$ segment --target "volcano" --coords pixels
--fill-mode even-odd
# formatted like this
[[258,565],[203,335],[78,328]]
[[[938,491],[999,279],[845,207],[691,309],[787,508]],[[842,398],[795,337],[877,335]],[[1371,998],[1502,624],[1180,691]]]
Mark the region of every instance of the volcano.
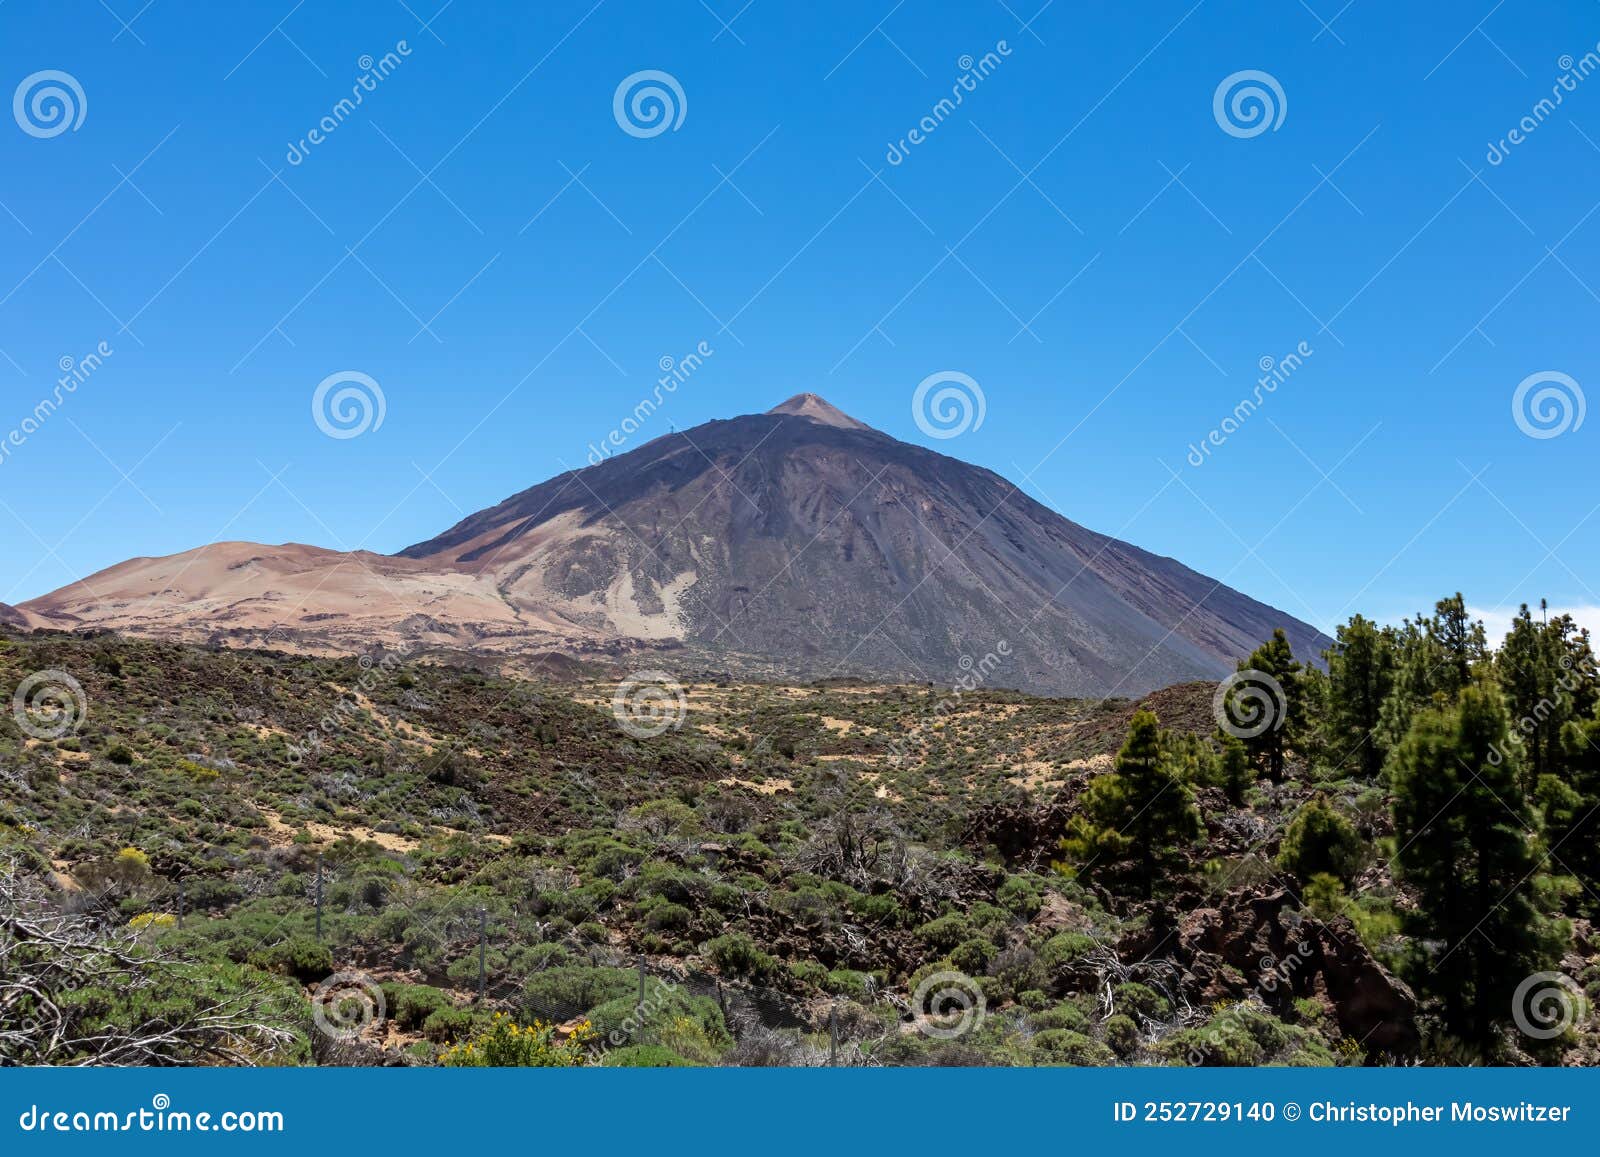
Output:
[[884,681],[954,683],[976,667],[988,684],[1070,696],[1136,695],[1180,681],[1220,677],[1278,626],[1286,631],[1297,655],[1314,657],[1331,642],[1314,628],[1176,562],[1084,528],[1053,512],[992,471],[894,439],[807,392],[761,414],[712,421],[547,480],[394,555],[334,551],[298,544],[219,543],[169,557],[133,559],[20,606],[32,623],[323,653],[366,652],[379,645],[420,657],[477,656],[513,669],[552,654],[632,666],[788,680],[851,676]]

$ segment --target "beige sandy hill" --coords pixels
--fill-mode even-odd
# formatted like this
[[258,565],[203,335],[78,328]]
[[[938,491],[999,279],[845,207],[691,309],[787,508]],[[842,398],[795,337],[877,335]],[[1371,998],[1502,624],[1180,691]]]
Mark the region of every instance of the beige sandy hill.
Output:
[[682,634],[674,588],[640,599],[629,572],[612,573],[605,589],[572,594],[547,584],[545,546],[558,547],[564,557],[594,553],[610,558],[613,530],[572,528],[569,514],[520,542],[514,556],[497,559],[488,554],[471,566],[301,545],[221,542],[171,556],[131,559],[15,609],[14,627],[109,628],[150,636],[317,653],[354,653],[375,648],[463,651],[510,657],[548,657],[548,653],[590,654],[605,640],[671,641]]
[[350,650],[414,639],[439,643],[497,632],[522,632],[530,630],[489,584],[470,575],[437,571],[419,563],[366,552],[341,552],[300,544],[267,545],[225,541],[171,556],[131,559],[25,605],[36,624],[74,628],[111,627],[136,633],[185,638],[231,636],[230,641],[305,650]]

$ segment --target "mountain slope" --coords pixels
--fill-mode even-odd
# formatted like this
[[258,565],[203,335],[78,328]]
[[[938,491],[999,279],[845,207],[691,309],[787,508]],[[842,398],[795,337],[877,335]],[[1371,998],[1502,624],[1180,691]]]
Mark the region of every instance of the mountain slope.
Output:
[[814,678],[847,674],[951,684],[977,663],[989,683],[1067,695],[1135,694],[1182,680],[1218,677],[1277,625],[1286,628],[1298,654],[1315,654],[1327,641],[1312,628],[1176,563],[1081,527],[1050,511],[990,471],[890,438],[807,393],[771,410],[675,432],[585,469],[556,476],[391,557],[227,543],[163,560],[135,560],[23,606],[38,618],[167,634],[338,650],[382,643],[513,657],[546,651],[625,657],[642,648],[660,649],[650,664],[726,667],[740,674]]

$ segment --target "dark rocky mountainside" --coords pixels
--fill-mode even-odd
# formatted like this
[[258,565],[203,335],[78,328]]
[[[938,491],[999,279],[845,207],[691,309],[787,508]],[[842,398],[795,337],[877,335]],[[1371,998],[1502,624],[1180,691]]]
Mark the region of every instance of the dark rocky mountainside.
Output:
[[[468,518],[442,535],[400,553],[438,565],[506,570],[508,560],[538,559],[544,583],[567,598],[600,600],[625,577],[641,613],[672,616],[684,643],[807,676],[850,672],[945,682],[1004,640],[1012,653],[991,675],[994,683],[1062,694],[1135,693],[1187,679],[1218,676],[1279,625],[1287,629],[1298,653],[1316,653],[1326,642],[1314,629],[1177,563],[1076,525],[1044,507],[998,475],[872,430],[812,395],[801,395],[766,414],[719,421],[666,437],[582,472],[566,473]],[[522,575],[501,587],[515,601]]]

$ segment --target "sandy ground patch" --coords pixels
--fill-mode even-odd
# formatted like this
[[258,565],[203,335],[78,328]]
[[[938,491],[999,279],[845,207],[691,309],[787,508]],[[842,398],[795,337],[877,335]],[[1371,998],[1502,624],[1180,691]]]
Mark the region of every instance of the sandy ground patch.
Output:
[[792,780],[775,778],[761,783],[740,779],[736,777],[729,777],[718,781],[722,786],[735,786],[742,787],[760,794],[769,795],[793,790]]

